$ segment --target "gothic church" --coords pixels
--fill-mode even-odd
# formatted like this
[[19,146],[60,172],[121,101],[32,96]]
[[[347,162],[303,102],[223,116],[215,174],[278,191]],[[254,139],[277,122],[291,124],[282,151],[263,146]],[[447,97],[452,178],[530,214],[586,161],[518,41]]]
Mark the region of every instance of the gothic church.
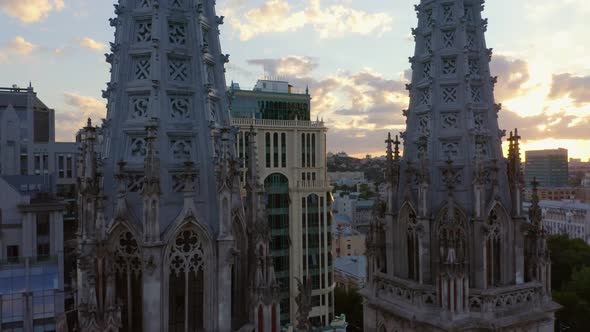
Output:
[[[119,0],[110,23],[115,29],[115,39],[105,60],[111,64],[111,79],[102,95],[108,102],[107,117],[100,127],[89,124],[79,134],[83,156],[79,166],[79,253],[76,288],[79,329],[86,332],[119,331],[253,331],[279,331],[278,288],[269,251],[270,232],[263,211],[263,202],[254,165],[248,175],[247,198],[240,195],[238,164],[235,154],[235,132],[230,125],[224,68],[230,57],[220,52],[219,27],[225,19],[215,15],[215,0]],[[252,143],[250,154],[255,156],[256,148]]]
[[549,255],[537,203],[533,202],[528,220],[522,208],[523,188],[518,131],[510,132],[509,157],[504,159],[501,142],[506,133],[498,128],[498,115],[502,107],[494,101],[494,86],[498,78],[491,77],[489,65],[493,50],[486,48],[484,34],[489,23],[481,17],[485,0],[423,0],[415,7],[419,24],[412,32],[416,42],[415,56],[410,58],[413,73],[412,82],[407,87],[410,94],[410,107],[404,113],[407,120],[407,131],[402,133],[404,152],[401,158],[399,137],[387,139],[387,181],[389,185],[387,206],[380,219],[372,223],[367,248],[369,266],[367,286],[361,291],[364,298],[364,331],[392,332],[433,331],[554,331],[554,312],[560,307],[551,300],[551,276]]

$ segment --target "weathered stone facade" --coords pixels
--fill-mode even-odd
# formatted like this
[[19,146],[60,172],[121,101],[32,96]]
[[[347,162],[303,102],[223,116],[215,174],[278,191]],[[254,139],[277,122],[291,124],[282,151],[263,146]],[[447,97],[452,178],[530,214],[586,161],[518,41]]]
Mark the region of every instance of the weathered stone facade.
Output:
[[365,331],[483,331],[487,330],[516,331],[553,331],[554,313],[558,306],[551,300],[550,281],[550,262],[543,229],[538,215],[533,213],[529,221],[522,212],[522,197],[524,186],[521,169],[518,132],[511,133],[508,159],[503,157],[501,143],[504,131],[499,130],[497,118],[502,105],[495,103],[493,90],[497,79],[490,76],[491,49],[487,49],[484,36],[488,21],[481,18],[484,0],[422,0],[416,8],[420,26],[412,31],[416,41],[416,54],[409,59],[413,70],[412,83],[406,86],[410,93],[410,108],[403,113],[407,118],[407,131],[403,133],[404,155],[401,159],[398,139],[388,139],[387,180],[389,184],[387,207],[381,219],[372,223],[367,250],[369,258],[368,285],[362,292],[365,299]]
[[100,127],[87,126],[80,133],[82,156],[79,170],[80,206],[79,254],[77,295],[80,330],[85,331],[269,331],[278,329],[279,302],[268,241],[270,237],[254,172],[250,174],[246,211],[240,192],[238,163],[235,153],[235,130],[231,127],[225,90],[224,65],[230,57],[221,53],[218,34],[224,18],[215,15],[214,0],[121,0],[115,6],[116,17],[109,21],[117,31],[106,61],[112,64],[111,79],[103,95],[108,101],[107,118]]

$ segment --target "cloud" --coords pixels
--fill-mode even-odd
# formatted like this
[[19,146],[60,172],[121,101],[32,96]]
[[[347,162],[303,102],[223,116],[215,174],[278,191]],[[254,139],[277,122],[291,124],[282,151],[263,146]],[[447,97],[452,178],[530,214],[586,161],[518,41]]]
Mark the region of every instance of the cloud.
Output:
[[317,59],[303,56],[290,56],[278,59],[256,59],[248,60],[247,63],[251,65],[261,66],[266,74],[272,76],[304,76],[309,75],[312,71],[318,67]]
[[81,47],[89,49],[95,51],[102,52],[106,49],[106,45],[102,43],[96,41],[90,38],[86,37],[79,40],[78,39],[78,43]]
[[408,101],[408,95],[404,84],[408,82],[406,78],[409,73],[401,73],[395,78],[388,78],[368,68],[356,72],[342,71],[330,74],[320,78],[314,75],[314,70],[319,67],[318,59],[296,56],[290,56],[285,58],[273,59],[257,59],[249,60],[248,64],[262,67],[268,75],[277,75],[288,72],[290,83],[299,88],[309,86],[312,99],[312,120],[319,114],[325,121],[329,129],[328,150],[333,151],[340,151],[346,146],[346,152],[353,154],[360,154],[373,153],[381,155],[384,150],[384,141],[388,132],[397,133],[405,128],[405,119],[402,114],[402,109],[407,107]]
[[549,98],[554,99],[565,97],[571,98],[576,106],[580,107],[590,103],[590,76],[574,76],[568,73],[553,75],[552,80],[551,89],[549,94]]
[[408,99],[403,80],[389,79],[367,68],[354,73],[342,71],[317,79],[312,76],[313,72],[319,65],[318,60],[314,58],[298,56],[289,56],[284,58],[272,59],[257,59],[247,60],[248,64],[262,67],[266,74],[271,76],[284,75],[289,77],[289,82],[295,86],[301,88],[309,86],[312,97],[312,112],[340,119],[340,126],[346,127],[346,122],[353,121],[367,129],[382,128],[403,123],[401,110],[407,106]]
[[225,9],[230,24],[238,33],[241,40],[245,41],[265,33],[292,32],[309,25],[318,33],[320,38],[324,39],[341,37],[348,34],[375,35],[379,36],[386,32],[391,30],[393,20],[391,16],[385,13],[370,13],[348,7],[342,4],[336,4],[322,7],[321,0],[308,0],[306,4],[297,10],[286,0],[270,0],[259,6],[248,10],[246,7],[247,1],[230,1]]
[[501,127],[513,129],[518,128],[520,134],[525,141],[531,141],[549,139],[590,139],[590,132],[588,129],[590,126],[590,115],[580,117],[563,111],[558,113],[550,114],[545,112],[532,116],[523,116],[515,112],[508,110],[504,110],[500,112],[499,123]]
[[26,41],[23,37],[17,36],[12,42],[8,43],[8,52],[12,52],[17,54],[20,55],[29,55],[35,51],[38,47],[38,46],[30,42]]
[[12,40],[4,44],[0,49],[0,63],[10,63],[12,59],[16,58],[20,58],[32,55],[35,52],[40,49],[40,47],[26,40],[22,37],[18,36]]
[[65,5],[64,0],[0,0],[0,10],[7,15],[14,17],[25,23],[32,23],[42,21],[48,16],[50,12],[62,10]]
[[56,121],[59,123],[57,136],[59,140],[66,140],[71,141],[77,131],[85,125],[88,118],[93,119],[93,123],[98,124],[100,119],[104,118],[106,111],[106,104],[101,100],[94,97],[81,95],[75,92],[64,92],[64,102],[67,107],[62,110],[56,111]]
[[490,65],[490,69],[493,75],[498,76],[498,82],[495,88],[495,96],[497,101],[504,101],[527,94],[528,89],[523,86],[530,80],[530,75],[528,63],[526,61],[502,55],[495,55]]

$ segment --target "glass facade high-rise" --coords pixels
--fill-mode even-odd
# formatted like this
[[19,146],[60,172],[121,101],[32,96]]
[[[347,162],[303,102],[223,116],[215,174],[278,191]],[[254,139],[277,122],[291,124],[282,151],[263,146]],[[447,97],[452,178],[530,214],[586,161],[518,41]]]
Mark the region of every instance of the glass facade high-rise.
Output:
[[525,178],[526,185],[529,185],[536,177],[536,179],[541,187],[564,187],[568,185],[568,150],[561,148],[559,149],[538,150],[532,151],[526,151]]

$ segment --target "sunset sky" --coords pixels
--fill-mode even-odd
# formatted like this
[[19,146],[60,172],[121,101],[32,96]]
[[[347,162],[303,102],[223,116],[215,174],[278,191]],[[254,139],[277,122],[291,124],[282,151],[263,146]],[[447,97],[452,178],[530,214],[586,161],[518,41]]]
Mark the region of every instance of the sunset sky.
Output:
[[[217,0],[217,13],[226,17],[221,34],[222,51],[231,55],[226,80],[239,82],[242,87],[252,87],[257,79],[266,76],[286,78],[302,91],[308,84],[313,98],[312,116],[323,118],[330,129],[328,149],[335,152],[343,150],[354,155],[383,155],[386,131],[399,132],[405,128],[401,110],[407,107],[408,98],[404,86],[409,76],[408,57],[413,55],[413,42],[409,29],[418,25],[414,7],[418,0]],[[571,157],[590,159],[590,22],[590,0],[487,0],[484,15],[489,18],[487,44],[494,49],[493,74],[499,76],[495,99],[504,105],[499,124],[505,129],[520,128],[527,149],[563,147],[569,149]],[[74,131],[81,127],[89,116],[97,120],[105,115],[105,102],[99,95],[109,78],[107,65],[104,60],[108,42],[113,41],[113,30],[106,19],[113,16],[113,0],[0,0],[0,86],[27,85],[30,80],[42,100],[56,110],[58,140],[74,140]]]

